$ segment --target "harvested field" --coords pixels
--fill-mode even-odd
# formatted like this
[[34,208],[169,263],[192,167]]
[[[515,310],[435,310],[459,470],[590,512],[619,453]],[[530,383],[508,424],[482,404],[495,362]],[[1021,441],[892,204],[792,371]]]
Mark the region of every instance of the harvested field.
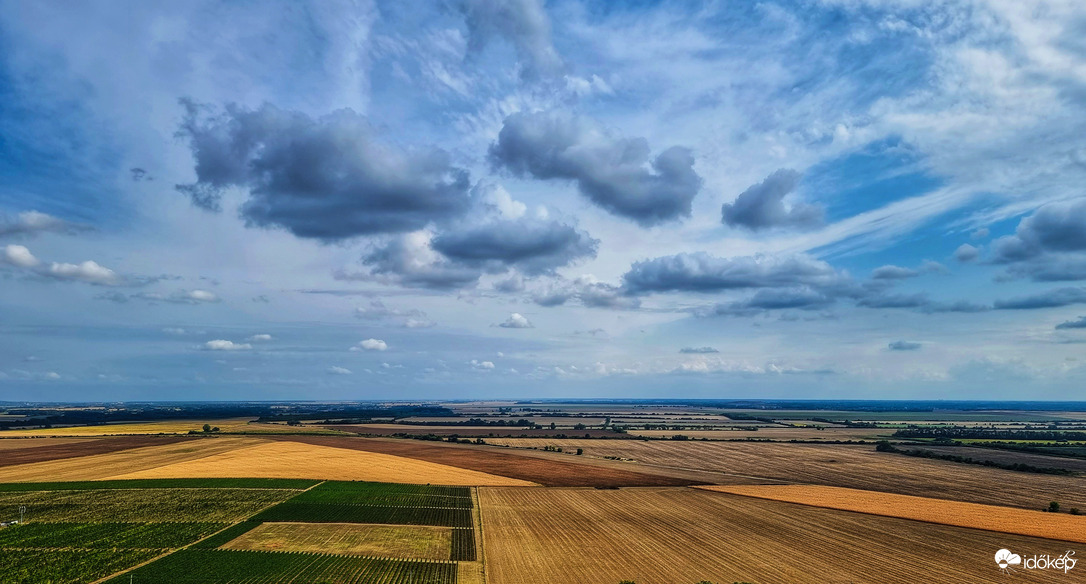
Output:
[[561,435],[567,436],[601,438],[599,437],[618,438],[628,438],[629,436],[616,433],[610,430],[594,429],[574,430],[569,428],[549,429],[531,429],[508,426],[439,426],[396,424],[350,424],[348,425],[322,425],[321,428],[342,432],[356,433],[362,435],[383,436],[408,435],[423,436],[427,435],[446,436],[453,435],[464,437],[545,437]]
[[1086,517],[1019,509],[1011,509],[996,506],[826,486],[808,485],[716,485],[697,488],[759,498],[848,511],[1021,535],[1082,543],[1086,543]]
[[[155,437],[81,438],[57,439],[20,439],[0,440],[0,449],[4,453],[0,460],[0,467],[5,467],[44,461],[74,458],[151,446],[158,446],[172,444],[189,439],[180,437]],[[21,446],[12,448],[14,444]]]
[[[715,582],[842,582],[915,583],[919,569],[939,582],[1006,582],[991,558],[996,549],[1007,547],[1021,554],[1061,554],[1065,548],[1052,541],[707,492],[694,489],[624,489],[620,490],[480,488],[486,568],[491,584],[549,584],[614,583],[627,578],[641,584],[693,583],[703,579]],[[1057,571],[1030,572],[1030,582],[1067,582],[1067,576]]]
[[1052,455],[980,447],[919,445],[907,444],[899,447],[906,450],[915,449],[929,450],[940,455],[953,455],[972,458],[981,461],[989,460],[1001,464],[1024,464],[1044,468],[1058,468],[1078,472],[1086,472],[1086,458],[1074,458],[1057,455],[1061,451],[1057,448],[1051,449]]
[[583,447],[587,456],[614,456],[637,461],[628,463],[633,471],[642,466],[651,467],[699,469],[718,473],[719,483],[729,483],[731,478],[760,477],[766,482],[786,482],[834,486],[987,504],[1037,509],[1047,506],[1050,501],[1059,501],[1064,507],[1086,509],[1086,478],[1018,472],[980,466],[876,452],[872,445],[803,444],[744,442],[722,442],[499,439],[493,443],[542,448],[546,445],[556,445],[567,449]]
[[[0,482],[72,481],[105,479],[118,474],[167,465],[187,460],[191,460],[261,443],[261,439],[252,438],[222,437],[194,440],[179,438],[138,437],[130,439],[142,442],[143,446],[104,454],[88,453],[77,457],[22,464],[0,468]],[[93,439],[93,443],[107,443],[100,448],[113,448],[107,444],[117,440],[130,440],[125,438]],[[166,445],[150,446],[145,444],[162,444],[158,441],[165,441]]]
[[265,523],[226,544],[220,549],[266,551],[288,551],[356,555],[410,559],[450,560],[453,528],[426,526],[378,525],[347,523]]
[[283,436],[275,439],[346,448],[362,451],[386,454],[504,476],[549,486],[681,486],[703,483],[692,480],[548,459],[523,456],[482,447],[430,444],[420,441],[311,436]]
[[526,481],[439,464],[384,454],[294,442],[277,441],[238,448],[196,459],[139,471],[119,474],[109,477],[114,479],[163,478],[247,477],[254,478],[307,478],[337,480],[357,480],[402,483],[431,483],[449,485],[484,485],[529,486],[533,484]]
[[726,440],[745,440],[750,439],[786,441],[790,440],[807,441],[877,440],[892,434],[893,429],[863,428],[831,427],[821,430],[811,427],[784,427],[776,426],[770,427],[762,426],[756,432],[745,429],[723,430],[631,430],[630,435],[657,438],[668,438],[677,434],[686,436],[693,439]]

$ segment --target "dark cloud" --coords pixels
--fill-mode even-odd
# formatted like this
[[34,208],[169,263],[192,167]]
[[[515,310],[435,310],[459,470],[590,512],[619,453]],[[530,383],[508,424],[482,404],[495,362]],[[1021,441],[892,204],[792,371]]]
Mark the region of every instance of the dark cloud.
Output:
[[1038,282],[1053,282],[1086,280],[1086,257],[1081,255],[1063,254],[1048,254],[1026,261],[1012,264],[996,279],[1003,280],[1011,280],[1025,278]]
[[931,300],[926,293],[904,294],[888,294],[878,292],[858,298],[856,304],[863,307],[871,308],[912,309],[926,313],[976,313],[991,310],[990,306],[979,304],[964,300],[949,302],[943,302]]
[[60,233],[70,235],[93,230],[89,225],[67,221],[47,214],[35,211],[25,211],[13,217],[0,214],[0,237],[27,235],[34,235],[40,233]]
[[997,300],[994,304],[996,309],[1012,310],[1035,309],[1057,307],[1086,303],[1086,288],[1067,287],[1052,290],[1039,294],[1003,300]]
[[975,246],[968,244],[963,244],[955,250],[954,255],[955,259],[960,262],[970,262],[977,259],[980,254],[980,250]]
[[760,183],[753,185],[740,194],[733,203],[725,203],[722,207],[722,223],[734,227],[742,227],[752,230],[758,230],[779,227],[796,227],[803,228],[817,226],[823,222],[823,211],[821,207],[800,203],[796,203],[787,208],[784,202],[784,197],[794,191],[800,179],[800,174],[796,171],[788,169],[779,169],[770,175]]
[[896,351],[912,351],[920,349],[922,345],[920,343],[901,340],[889,343],[888,346],[889,350]]
[[645,138],[616,138],[590,120],[562,112],[515,113],[506,119],[497,141],[490,147],[490,158],[495,167],[504,168],[520,177],[528,176],[542,180],[575,180],[581,193],[609,212],[632,220],[643,226],[651,226],[691,215],[691,202],[702,186],[702,179],[693,169],[694,157],[688,148],[670,147],[650,161],[650,150]]
[[701,316],[712,315],[748,316],[772,310],[817,310],[827,308],[835,303],[836,299],[830,295],[807,288],[771,289],[760,289],[747,299],[729,303],[718,304],[707,311],[698,311]]
[[1086,329],[1086,316],[1082,316],[1077,320],[1071,321],[1067,321],[1060,324],[1056,325],[1055,329]]
[[481,274],[480,270],[457,265],[440,256],[429,247],[429,242],[419,233],[395,237],[383,244],[372,246],[362,258],[362,263],[370,271],[354,273],[343,271],[335,272],[334,277],[340,281],[365,280],[416,288],[445,289],[454,289],[476,284]]
[[905,279],[915,277],[920,275],[919,271],[912,269],[894,265],[885,265],[873,270],[871,278],[879,280],[894,280]]
[[1028,277],[1036,281],[1069,281],[1086,279],[1086,258],[1082,254],[1086,249],[1086,197],[1075,200],[1049,204],[1041,207],[1032,215],[1021,220],[1014,235],[999,238],[992,243],[993,262],[999,264],[1011,264],[1004,277],[1008,279]]
[[686,347],[682,348],[679,352],[683,354],[712,354],[719,353],[718,349],[708,346],[704,346],[702,347]]
[[518,275],[514,275],[506,279],[495,282],[493,285],[494,290],[506,293],[513,293],[525,291],[525,286],[523,278]]
[[585,276],[572,280],[558,279],[543,289],[535,291],[531,296],[531,300],[540,306],[549,307],[562,305],[571,300],[578,300],[586,307],[618,309],[635,309],[640,307],[640,300],[630,296],[620,287],[595,281],[591,276]]
[[468,208],[470,183],[468,171],[453,166],[447,153],[437,148],[403,149],[380,141],[376,131],[364,117],[346,108],[315,120],[304,113],[282,110],[267,104],[254,111],[231,104],[219,115],[209,116],[207,108],[183,100],[187,112],[178,134],[188,139],[195,159],[196,183],[178,186],[197,206],[218,211],[224,189],[237,186],[249,192],[240,212],[250,226],[285,228],[296,236],[331,241],[362,235],[411,231],[461,214]]
[[585,232],[557,221],[521,218],[512,220],[504,219],[439,234],[432,240],[432,248],[450,259],[462,264],[484,267],[495,264],[501,267],[515,266],[524,273],[532,275],[550,272],[579,259],[595,257],[599,243]]
[[133,182],[148,181],[153,181],[154,177],[149,174],[145,169],[137,167],[130,168],[130,175]]
[[732,258],[720,258],[701,252],[666,256],[634,263],[631,268],[623,277],[626,288],[633,293],[677,291],[710,292],[732,289],[764,288],[806,286],[817,287],[841,285],[847,278],[825,262],[803,255],[781,257],[773,256],[752,256]]
[[469,47],[476,52],[496,38],[503,39],[514,47],[521,65],[521,77],[528,80],[550,77],[561,73],[564,64],[551,43],[549,20],[541,0],[459,0],[458,7],[465,19],[468,30]]

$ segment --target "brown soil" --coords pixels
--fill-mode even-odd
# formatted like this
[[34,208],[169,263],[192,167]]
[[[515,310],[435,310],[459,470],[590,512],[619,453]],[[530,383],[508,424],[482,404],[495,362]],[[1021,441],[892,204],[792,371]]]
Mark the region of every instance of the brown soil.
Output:
[[0,467],[47,461],[82,457],[92,455],[109,453],[141,447],[165,445],[187,440],[191,438],[179,436],[126,436],[126,437],[68,440],[58,443],[50,443],[49,439],[34,440],[43,444],[25,448],[5,449],[4,454],[0,459]]

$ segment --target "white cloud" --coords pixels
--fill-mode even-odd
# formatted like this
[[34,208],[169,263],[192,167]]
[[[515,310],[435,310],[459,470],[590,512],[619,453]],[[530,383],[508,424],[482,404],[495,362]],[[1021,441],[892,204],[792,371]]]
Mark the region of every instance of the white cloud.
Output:
[[123,282],[114,271],[89,260],[78,264],[52,262],[43,273],[51,277],[61,280],[81,281],[90,284],[108,286],[118,285]]
[[532,328],[535,326],[526,317],[518,313],[512,313],[505,321],[497,325],[498,326],[504,328],[514,328],[519,329]]
[[269,334],[256,334],[247,338],[246,340],[252,342],[265,342],[273,340],[273,336]]
[[328,370],[328,374],[339,375],[352,375],[353,373],[352,371],[346,368],[341,367],[337,366],[331,366]]
[[470,361],[470,365],[475,369],[482,370],[492,370],[495,368],[495,364],[490,361],[480,361],[474,359]]
[[182,292],[181,296],[194,302],[205,303],[212,303],[217,302],[221,299],[215,294],[204,290],[197,289],[186,292]]
[[31,268],[37,266],[40,262],[25,246],[17,245],[7,245],[4,249],[3,260],[12,265],[23,268]]
[[206,342],[203,346],[204,350],[219,351],[230,351],[247,350],[252,349],[252,345],[245,343],[237,343],[227,340],[218,339]]
[[358,351],[362,350],[369,351],[386,351],[388,347],[387,343],[379,339],[372,338],[361,341],[349,350],[353,351]]

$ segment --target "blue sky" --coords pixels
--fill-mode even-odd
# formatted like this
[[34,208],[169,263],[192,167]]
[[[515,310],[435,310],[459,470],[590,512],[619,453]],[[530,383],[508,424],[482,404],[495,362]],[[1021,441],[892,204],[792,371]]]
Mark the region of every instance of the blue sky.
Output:
[[825,0],[820,2],[588,3],[568,1],[358,2],[86,2],[77,4],[0,2],[0,400],[263,399],[387,399],[513,397],[682,397],[1079,399],[1086,379],[1086,141],[1086,45],[1086,8],[1075,2]]

